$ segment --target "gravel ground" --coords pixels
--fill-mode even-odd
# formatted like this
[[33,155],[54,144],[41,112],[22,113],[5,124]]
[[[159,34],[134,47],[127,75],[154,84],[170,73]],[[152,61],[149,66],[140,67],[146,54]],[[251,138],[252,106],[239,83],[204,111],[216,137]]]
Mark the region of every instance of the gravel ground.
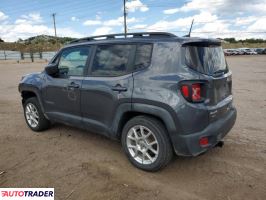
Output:
[[137,169],[128,162],[118,142],[109,140],[101,136],[78,129],[61,125],[55,125],[47,131],[40,133],[33,132],[27,127],[23,116],[20,97],[17,88],[21,75],[28,73],[42,70],[44,63],[26,63],[20,64],[0,61],[0,187],[55,187],[56,199],[71,199],[75,200],[90,199],[158,199],[199,200],[203,199],[218,200],[266,199],[266,88],[266,56],[236,56],[226,58],[233,72],[233,83],[234,101],[238,111],[238,118],[236,124],[229,134],[225,139],[225,144],[223,148],[216,148],[201,156],[193,158],[187,158],[175,157],[168,167],[158,173],[148,173]]

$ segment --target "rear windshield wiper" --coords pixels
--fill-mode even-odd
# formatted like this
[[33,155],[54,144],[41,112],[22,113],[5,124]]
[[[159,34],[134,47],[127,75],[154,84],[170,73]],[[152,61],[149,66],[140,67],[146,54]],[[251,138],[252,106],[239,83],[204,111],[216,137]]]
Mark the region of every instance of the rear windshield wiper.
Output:
[[221,76],[225,74],[226,70],[222,69],[224,70],[218,70],[213,73],[213,76],[218,77],[216,76]]

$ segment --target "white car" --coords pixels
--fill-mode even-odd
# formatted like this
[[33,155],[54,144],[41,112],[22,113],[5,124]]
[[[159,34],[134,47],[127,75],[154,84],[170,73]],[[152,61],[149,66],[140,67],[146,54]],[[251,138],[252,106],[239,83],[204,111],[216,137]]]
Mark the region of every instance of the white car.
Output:
[[257,55],[258,53],[253,50],[254,49],[246,48],[240,48],[238,49],[244,52],[244,55]]

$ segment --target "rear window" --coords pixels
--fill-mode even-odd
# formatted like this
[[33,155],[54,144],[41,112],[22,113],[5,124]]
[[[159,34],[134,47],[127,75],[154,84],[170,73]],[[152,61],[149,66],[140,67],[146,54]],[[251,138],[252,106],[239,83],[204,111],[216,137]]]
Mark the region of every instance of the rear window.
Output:
[[185,59],[186,65],[196,71],[206,74],[216,76],[218,76],[228,71],[227,66],[222,48],[221,46],[213,45],[194,45],[196,46],[190,45],[186,45],[188,46],[183,47],[185,51]]

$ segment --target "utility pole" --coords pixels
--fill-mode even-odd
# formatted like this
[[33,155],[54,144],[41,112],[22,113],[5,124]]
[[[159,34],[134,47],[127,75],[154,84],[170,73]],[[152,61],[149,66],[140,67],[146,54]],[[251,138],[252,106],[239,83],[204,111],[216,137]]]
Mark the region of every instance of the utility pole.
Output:
[[57,37],[56,26],[55,17],[56,13],[54,13],[52,14],[54,27],[55,37]]
[[126,0],[123,0],[124,4],[124,33],[126,38],[127,36],[127,21],[126,23],[127,18],[126,5]]

